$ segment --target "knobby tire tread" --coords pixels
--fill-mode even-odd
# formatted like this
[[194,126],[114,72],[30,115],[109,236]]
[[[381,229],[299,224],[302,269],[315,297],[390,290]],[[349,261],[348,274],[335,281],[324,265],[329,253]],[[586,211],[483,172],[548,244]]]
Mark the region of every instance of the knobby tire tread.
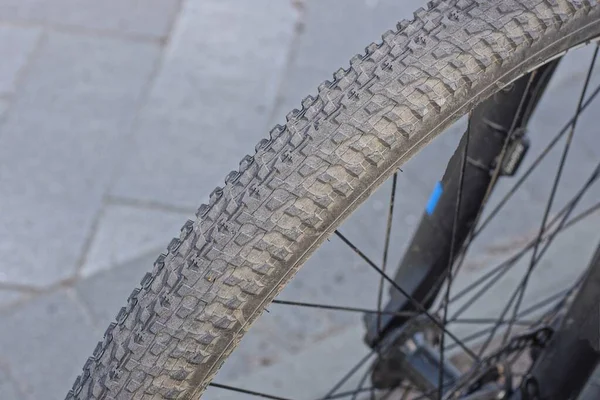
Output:
[[227,174],[224,187],[217,187],[210,195],[209,204],[200,205],[194,221],[189,220],[146,275],[106,331],[70,391],[66,399],[197,399],[251,324],[311,254],[358,205],[411,156],[477,103],[535,66],[581,42],[599,34],[600,7],[595,0],[437,0],[416,11],[413,20],[399,22],[396,29],[385,32],[380,43],[374,43],[350,60],[350,68],[337,70],[332,80],[321,84],[316,95],[304,98],[301,109],[288,113],[286,125],[278,125],[256,145],[254,156],[244,156],[237,170]]

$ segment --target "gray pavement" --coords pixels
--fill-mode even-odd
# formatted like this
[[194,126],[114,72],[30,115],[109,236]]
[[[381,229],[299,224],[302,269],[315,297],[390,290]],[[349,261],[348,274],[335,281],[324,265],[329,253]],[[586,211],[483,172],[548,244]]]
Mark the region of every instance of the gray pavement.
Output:
[[[423,4],[418,0],[115,0],[0,0],[0,269],[0,400],[62,399],[105,328],[156,257],[209,194],[269,130],[321,82],[382,33]],[[351,313],[270,306],[219,374],[217,380],[300,399],[320,394],[365,352],[360,342],[360,316]],[[378,277],[340,243],[333,240],[317,252],[280,296],[285,299],[364,307],[374,306]],[[492,227],[474,252],[459,283],[463,285],[535,233],[552,180],[548,177],[557,167],[548,161],[519,194],[498,225]],[[421,213],[429,193],[461,135],[464,125],[461,121],[405,166],[398,182],[391,260],[396,263]],[[531,128],[536,149],[542,147],[571,114],[591,52],[588,47],[568,56]],[[533,299],[569,280],[590,255],[589,243],[597,241],[598,217],[562,239],[530,293]],[[343,231],[370,256],[380,260],[390,186],[388,182],[344,224]],[[581,120],[571,152],[577,163],[567,165],[554,210],[561,206],[600,160],[600,142],[592,112]],[[497,301],[481,301],[474,312],[488,316]],[[493,295],[501,298],[517,275],[509,275]],[[581,208],[600,198],[600,190],[593,188]],[[234,398],[212,388],[205,398]],[[600,73],[595,73],[593,84],[600,82]],[[312,393],[304,391],[310,381]]]

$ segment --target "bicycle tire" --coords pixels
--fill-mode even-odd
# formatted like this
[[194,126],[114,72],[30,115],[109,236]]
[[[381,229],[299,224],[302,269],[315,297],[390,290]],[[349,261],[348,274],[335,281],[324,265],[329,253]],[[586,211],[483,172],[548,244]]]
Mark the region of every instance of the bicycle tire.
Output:
[[352,57],[349,68],[335,72],[333,81],[320,84],[317,96],[304,98],[301,109],[289,112],[285,126],[277,126],[256,147],[254,156],[244,156],[238,170],[228,174],[223,188],[218,187],[211,193],[209,204],[199,207],[196,220],[184,223],[180,237],[170,241],[167,254],[159,256],[152,271],[146,274],[108,329],[69,392],[66,399],[142,398],[197,399],[250,325],[311,254],[353,210],[410,157],[481,100],[550,59],[600,34],[600,5],[594,0],[436,0],[416,12],[412,21],[400,21],[396,30],[385,32],[380,43],[369,44],[364,54]]

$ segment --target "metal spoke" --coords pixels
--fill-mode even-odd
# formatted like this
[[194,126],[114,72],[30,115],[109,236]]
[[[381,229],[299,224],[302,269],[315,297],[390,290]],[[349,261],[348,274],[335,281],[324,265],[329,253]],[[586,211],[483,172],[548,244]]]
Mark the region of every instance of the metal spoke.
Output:
[[373,349],[363,357],[333,386],[321,400],[325,400],[330,399],[333,394],[349,379],[373,356],[377,350]]
[[[320,398],[319,400],[326,400],[334,398],[334,393],[345,383],[374,355],[379,352],[385,351],[387,347],[392,345],[393,341],[388,343],[383,343],[383,348],[381,344],[376,347],[377,348],[372,349],[355,364],[326,394],[325,397]],[[367,373],[371,371],[373,367],[373,364],[367,369]]]
[[[426,308],[407,292],[402,288],[391,278],[386,274],[372,261],[354,245],[343,235],[336,229],[335,234],[369,265],[377,272],[397,290],[409,300],[414,306],[437,326],[455,341],[460,342],[455,335],[445,329],[437,319],[432,315],[429,312]],[[476,360],[478,360],[478,358],[472,350],[466,346],[461,345],[462,349],[469,355]]]
[[[332,394],[347,381],[369,358],[375,354],[375,350],[372,350],[347,374],[344,377],[324,399],[334,399],[349,396],[354,392],[341,392],[335,395]],[[578,285],[574,285],[573,287],[553,295],[520,312],[517,317],[524,317],[536,311],[556,299],[564,297],[573,290]],[[594,213],[600,211],[600,202],[599,202],[585,210],[565,223],[563,227],[552,232],[555,235],[565,230]],[[210,386],[234,391],[269,399],[282,400],[291,400],[267,394],[215,383],[211,383]],[[489,332],[494,328],[486,328],[461,339],[461,343],[470,343]],[[320,305],[308,303],[290,302],[275,299],[274,303],[298,305],[313,307],[323,308],[324,305]],[[448,321],[454,323],[485,323],[485,320],[469,319],[460,319],[456,318]],[[459,346],[458,341],[446,346],[446,351]],[[357,309],[356,312],[377,312],[374,310],[369,310]],[[551,221],[547,227],[549,229],[555,221]],[[372,388],[361,389],[365,392],[372,390]],[[404,315],[408,313],[414,315],[418,313],[402,312]],[[338,306],[331,306],[332,309],[338,309]],[[573,207],[573,201],[567,204]],[[564,214],[562,212],[556,216],[560,217]],[[530,322],[523,321],[524,325]],[[428,393],[424,398],[433,393]]]
[[[578,119],[581,113],[581,109],[589,84],[595,64],[598,53],[599,47],[596,46],[588,72],[580,96],[577,106],[575,118],[568,133],[558,168],[546,206],[536,242],[528,269],[523,279],[516,304],[513,311],[513,318],[517,314],[526,290],[530,276],[535,266],[537,265],[536,260],[538,254],[538,250],[542,236],[545,230],[545,226],[549,217],[550,213],[567,158],[569,152],[576,128]],[[508,328],[503,338],[503,344],[507,341],[512,329],[512,324],[509,324]]]
[[[381,398],[380,400],[387,400],[391,395],[397,388],[391,388],[393,389],[389,389],[387,393],[382,397]],[[376,400],[372,398],[371,400]],[[402,400],[404,400],[403,398]]]
[[[541,254],[543,254],[548,249],[550,244],[555,238],[557,233],[565,224],[570,214],[585,191],[590,186],[586,185],[582,191],[575,198],[563,216],[555,232],[549,236],[548,240]],[[513,292],[509,301],[501,313],[500,320],[503,320],[506,314],[510,309],[514,300],[517,298],[516,296],[524,291],[525,285],[524,281],[522,280],[518,287]],[[478,354],[481,356],[493,338],[497,330],[501,324],[496,324]],[[512,322],[518,313],[518,307],[515,307],[516,311],[511,318]],[[503,346],[506,343],[508,335],[505,334],[502,341]],[[509,329],[513,325],[509,323]],[[596,173],[592,176],[597,176],[597,171]],[[536,243],[540,242],[536,238]],[[600,168],[600,164],[599,164],[597,169]],[[528,271],[532,270],[531,267]]]
[[[454,259],[454,253],[456,244],[457,226],[457,222],[460,216],[460,211],[467,159],[469,142],[469,137],[471,133],[470,124],[471,116],[469,116],[469,122],[465,138],[465,145],[461,162],[458,188],[457,189],[457,198],[452,225],[452,234],[450,244],[450,250],[447,268],[447,284],[443,302],[442,325],[445,327],[447,323],[449,299],[453,276],[452,268]],[[438,397],[441,399],[443,395],[444,383],[443,369],[440,367],[438,377]],[[445,332],[442,330],[440,342],[440,365],[444,365],[444,354]]]
[[[595,170],[584,185],[578,192],[559,212],[545,227],[545,231],[550,233],[542,238],[542,240],[546,242],[544,247],[540,253],[540,257],[545,253],[556,236],[560,233],[594,212],[595,207],[586,210],[567,222],[565,216],[568,217],[572,211],[589,188],[598,178],[600,171],[600,162]],[[452,316],[451,321],[458,317],[514,266],[527,252],[533,248],[536,242],[534,238],[523,249],[476,280],[454,297],[450,299],[451,303],[457,300],[484,282],[493,277],[495,277],[485,285],[458,310]],[[551,229],[559,221],[557,228],[550,232]]]
[[600,210],[600,202],[599,202],[580,213],[575,217],[565,224],[565,225],[562,230],[564,230],[572,226],[576,223],[597,212]]
[[[327,393],[324,397],[317,399],[320,400],[328,400],[346,396],[353,395],[356,391],[348,392],[341,392],[336,394],[335,392],[355,374],[369,359],[379,351],[383,351],[386,350],[386,346],[382,348],[376,348],[371,350],[354,365]],[[373,370],[373,365],[370,365],[367,370],[361,379],[361,385],[364,378]],[[376,388],[373,387],[369,388],[357,389],[357,393],[363,392],[372,391]],[[389,346],[393,343],[388,343],[387,346]],[[409,389],[413,389],[410,386]]]
[[[398,400],[407,400],[408,398],[407,396],[411,394],[415,389],[415,388],[411,386],[406,386],[399,385],[387,390],[387,392],[381,397],[377,400],[387,400],[397,389],[403,389],[402,397]],[[434,391],[430,391],[430,395],[434,393]],[[376,400],[374,397],[371,397],[371,400]]]
[[[577,282],[577,283],[570,288],[562,291],[554,295],[550,296],[527,309],[522,311],[519,316],[524,316],[538,310],[552,301],[562,297],[560,303],[563,303],[570,294],[581,282],[583,277],[581,277]],[[462,375],[467,377],[478,370],[478,368],[488,362],[488,358],[483,360],[470,367],[469,371]],[[469,341],[474,340],[490,331],[492,329],[485,329],[470,335],[462,340]],[[459,383],[446,398],[446,400],[449,400],[450,396],[458,390],[464,387],[469,381],[468,379],[461,379],[463,383]],[[519,357],[513,357],[513,363]],[[454,346],[449,346],[448,349],[449,349]]]
[[[362,391],[364,385],[369,376],[370,371],[370,367],[363,375],[363,377],[361,378],[357,387],[354,394],[353,393],[352,398],[351,400],[357,400],[358,396]],[[373,389],[370,391],[372,392],[375,390]]]
[[[570,293],[581,283],[581,279],[574,285],[570,289],[562,291],[543,300],[537,303],[526,310],[518,314],[518,318],[524,316],[540,308],[547,303],[559,297],[563,296],[567,297],[564,293]],[[600,211],[600,201],[593,206],[580,213],[575,217],[568,221],[561,230],[562,231],[574,225],[588,216],[599,211]],[[479,337],[484,333],[490,332],[493,328],[487,328],[478,332],[480,336],[462,338],[463,343],[467,343]],[[449,346],[448,350],[458,346],[455,344]],[[449,322],[456,322],[451,318]],[[561,232],[558,229],[555,233]]]
[[486,339],[483,345],[480,349],[478,353],[480,357],[485,353],[485,351],[490,344],[498,328],[504,324],[500,322],[504,320],[506,314],[512,305],[517,296],[520,291],[519,286],[512,294],[508,302],[502,312],[498,321],[491,329],[490,335]]
[[[552,149],[558,140],[562,137],[569,127],[573,125],[575,119],[574,117],[567,125],[551,142],[538,158],[534,162],[507,195],[486,219],[479,229],[476,232],[477,235],[481,230],[507,201],[523,182],[545,157],[548,152]],[[361,252],[344,237],[338,232],[335,233],[372,267],[381,275],[380,287],[384,280],[388,280],[396,290],[398,290],[410,300],[414,304],[416,304],[417,308],[422,308],[418,302],[396,285],[394,285],[390,278],[385,275],[385,270],[380,269]],[[555,230],[546,242],[546,247],[548,246],[552,238],[565,229],[571,226],[576,222],[574,218],[559,229]],[[391,218],[388,214],[388,227],[386,231],[386,246],[384,252],[384,265],[387,265],[387,254],[389,241],[389,237]],[[584,110],[600,92],[600,84],[594,91],[592,95],[585,102],[581,104],[580,112]],[[456,323],[474,323],[481,322],[483,321],[465,320],[461,320],[455,316],[454,321]],[[588,215],[598,209],[599,204],[586,212],[584,213]],[[502,268],[497,268],[495,272],[507,270],[506,263],[500,267]],[[435,322],[437,321],[434,317],[425,310],[423,310],[426,315]],[[530,324],[526,321],[523,322],[514,320],[514,323],[523,324]],[[390,215],[393,211],[393,199],[390,208]],[[380,298],[378,295],[378,308],[380,308]],[[525,250],[528,250],[536,244],[534,243]],[[382,315],[384,313],[380,311],[378,315]],[[450,248],[454,251],[454,245]],[[467,293],[464,290],[461,295]],[[544,232],[546,232],[550,229],[545,229]],[[501,321],[502,323],[506,323],[506,321]],[[458,346],[455,343],[453,347]],[[456,299],[448,299],[452,301]],[[486,201],[488,196],[485,196]],[[492,274],[488,276],[494,276]],[[457,299],[460,295],[456,297]]]
[[[530,174],[538,165],[573,123],[576,118],[572,118],[562,129],[529,168],[525,173],[494,209],[477,230],[478,223],[482,215],[484,207],[487,203],[490,193],[499,173],[499,167],[495,169],[492,179],[474,222],[471,227],[461,251],[461,256],[457,264],[456,270],[458,271],[463,264],[466,257],[467,251],[474,239],[493,218],[497,213],[512,196]],[[581,105],[581,111],[587,108],[600,92],[600,85],[598,85],[588,99]],[[512,136],[522,107],[525,96],[524,96],[512,122],[511,130],[507,136],[507,140]],[[500,161],[496,164],[501,166],[506,153],[504,149],[500,156]],[[528,93],[533,77],[533,73],[524,94]],[[505,141],[505,148],[509,142]],[[532,110],[526,110],[529,114]]]
[[500,175],[502,165],[507,154],[507,151],[512,137],[516,131],[517,125],[525,104],[526,99],[537,72],[537,69],[531,73],[519,105],[511,123],[511,126],[508,133],[502,148],[496,168],[494,170],[490,184],[488,186],[473,226],[476,226],[482,212],[492,192],[494,186]]
[[600,176],[600,162],[588,180],[581,191],[577,194],[572,205],[566,210],[565,214],[562,218],[556,229],[548,235],[547,239],[545,238],[544,248],[539,252],[538,257],[534,260],[534,264],[538,263],[544,255],[554,239],[567,223],[567,219],[575,208],[577,204],[583,196],[587,190]]
[[[586,217],[599,210],[600,210],[600,202],[595,205],[582,212],[558,229],[553,232],[554,235],[572,226]],[[482,336],[486,333],[490,332],[493,328],[489,328],[478,332],[464,339],[457,341],[453,335],[450,335],[456,342],[448,346],[446,350],[459,346],[464,349],[464,342],[470,342]],[[533,306],[519,314],[518,317],[525,316],[535,311],[545,305],[552,300],[552,296],[544,301],[534,306]],[[372,351],[351,371],[339,385],[340,386],[357,370],[363,365],[367,358],[374,354],[375,351]],[[575,199],[568,203],[563,211],[556,216],[558,217],[547,226],[549,230],[555,221],[568,210],[573,208],[577,199]],[[460,322],[460,319],[455,318],[452,322]],[[359,252],[362,258],[367,258],[363,253]],[[474,321],[464,320],[467,322],[476,322]],[[567,291],[557,294],[562,295]],[[582,189],[582,192],[586,189]]]
[[[407,388],[402,395],[401,399],[399,400],[409,400],[409,397],[408,397],[413,391],[414,388]],[[392,392],[393,394],[393,390],[391,390],[387,392],[389,393],[385,395],[387,399],[387,396],[391,395]],[[371,399],[374,400],[376,399]]]
[[[542,151],[509,191],[500,201],[480,225],[473,233],[473,238],[480,234],[480,233],[496,215],[512,196],[547,155],[569,129],[576,119],[574,116],[563,126],[559,132]],[[580,112],[583,112],[591,103],[600,92],[600,85],[598,85],[586,101],[582,104]]]
[[[480,227],[471,234],[461,252],[461,258],[458,265],[462,265],[466,255],[466,250],[470,245],[474,239],[493,218],[523,183],[526,179],[545,157],[564,134],[568,131],[575,119],[574,116],[552,140],[522,176],[482,223]],[[471,290],[506,266],[505,264],[501,264],[487,273],[457,295],[450,299],[451,303],[457,300],[466,294]],[[600,92],[600,85],[598,85],[589,97],[583,104],[581,108],[582,113],[587,108]],[[472,229],[476,229],[477,223],[474,223]],[[524,254],[524,251],[519,257]]]
[[364,313],[386,315],[391,315],[408,317],[412,317],[420,314],[420,313],[408,311],[379,311],[365,308],[353,307],[330,305],[314,303],[280,300],[274,299],[271,304],[276,304],[314,308],[330,310],[351,312]]
[[538,70],[531,72],[524,91],[514,116],[509,130],[504,142],[490,181],[487,188],[474,220],[469,230],[463,243],[456,269],[458,271],[462,266],[466,258],[466,255],[469,248],[474,239],[474,232],[482,215],[484,208],[488,201],[494,187],[500,175],[501,168],[508,153],[508,148],[512,138],[516,131],[518,122],[522,114],[526,99]]
[[[489,280],[487,284],[482,287],[473,297],[456,311],[450,319],[449,322],[456,322],[459,316],[461,315],[484,294],[488,291],[491,286],[492,286],[513,267],[519,259],[523,257],[532,247],[533,243],[531,244],[507,261],[501,264],[495,268],[493,272],[499,272],[494,278],[493,280]],[[490,277],[490,275],[486,277]]]
[[[343,392],[338,393],[333,395],[319,400],[329,400],[352,396],[356,396],[362,393],[369,392],[374,393],[377,389],[374,387],[366,387],[368,388],[363,388],[355,390]],[[411,386],[407,386],[399,385],[393,390],[400,388],[406,390],[410,390],[415,389]],[[354,397],[351,399],[353,400],[356,398]],[[384,396],[381,400],[383,400]]]
[[[417,397],[411,400],[430,400],[432,395],[436,393],[439,390],[436,388],[432,389],[431,389],[426,392],[421,392],[421,394]],[[448,388],[455,384],[457,382],[452,379],[450,380],[444,384],[444,387]],[[388,396],[390,395],[392,391],[388,392]],[[438,400],[442,399],[438,396]]]
[[[455,319],[447,322],[455,324],[494,324],[498,322],[498,320],[493,318],[468,318],[464,319]],[[530,326],[536,323],[538,321],[522,320],[516,320],[514,324],[525,326]],[[505,320],[504,323],[508,323],[508,320]]]
[[[386,344],[382,347],[379,346],[371,350],[356,363],[326,394],[325,397],[320,398],[319,400],[327,400],[335,398],[345,392],[342,392],[337,394],[333,394],[345,383],[374,355],[379,352],[385,351],[389,346],[394,344],[391,342]],[[367,375],[373,370],[374,365],[370,365],[365,373]],[[364,389],[364,391],[374,390],[374,388]],[[412,387],[408,387],[408,389],[413,389]]]
[[[573,124],[575,117],[572,117],[567,123],[542,151],[518,180],[504,196],[480,225],[473,234],[473,238],[479,235],[482,231],[496,215],[525,181],[529,176],[545,158],[554,147]],[[584,111],[591,102],[600,92],[600,85],[598,85],[591,96],[582,106],[581,111]]]
[[[388,215],[386,230],[385,241],[383,255],[382,265],[381,270],[385,273],[387,264],[391,231],[394,209],[394,205],[395,195],[397,183],[398,172],[395,172],[393,176]],[[377,300],[377,311],[379,312],[377,315],[377,329],[380,334],[381,331],[381,312],[383,296],[384,279],[381,275],[379,284]]]
[[292,400],[290,399],[271,395],[259,392],[244,389],[226,385],[219,384],[212,382],[208,384],[210,386],[222,389],[224,389],[241,393],[252,395],[252,396],[275,400]]
[[[559,299],[562,301],[577,287],[580,282],[579,280],[574,286],[568,289],[565,289],[547,297],[524,310],[521,311],[518,315],[519,318],[524,317],[537,311],[542,308],[549,305],[550,303]],[[490,327],[475,332],[461,339],[463,342],[468,343],[473,341],[477,339],[490,332],[494,327]],[[454,343],[447,346],[447,351],[448,351],[458,346]]]
[[363,388],[351,391],[341,392],[330,396],[323,399],[324,400],[330,400],[342,398],[351,396],[357,396],[358,394],[372,391],[375,389],[372,387],[366,387],[368,388]]
[[[560,230],[565,224],[567,220],[581,196],[581,195],[574,200],[576,200],[567,211],[561,220],[556,230],[549,235],[547,240],[537,259],[533,263],[534,267],[545,253]],[[507,341],[515,321],[515,316],[518,312],[520,302],[513,308],[513,315],[509,321],[508,328],[503,337],[502,344],[504,345]],[[513,292],[513,296],[519,293],[519,300],[521,300],[526,287],[526,280],[522,280],[517,289]],[[502,318],[504,317],[505,313],[510,307],[510,305],[515,298],[511,296],[511,301],[503,311]],[[595,179],[600,171],[600,165],[599,163],[593,176],[595,181]],[[530,269],[527,270],[530,273],[532,269],[530,264]],[[593,181],[594,180],[588,182],[588,186]],[[540,242],[536,240],[536,244]]]

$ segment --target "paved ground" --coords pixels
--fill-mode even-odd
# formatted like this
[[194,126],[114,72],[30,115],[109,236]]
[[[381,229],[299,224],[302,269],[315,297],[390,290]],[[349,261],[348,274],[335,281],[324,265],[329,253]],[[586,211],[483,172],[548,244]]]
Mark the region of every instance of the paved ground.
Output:
[[[420,0],[145,0],[52,0],[0,0],[0,273],[0,399],[61,399],[105,328],[154,259],[207,195],[271,127],[353,55],[422,4]],[[361,354],[359,318],[355,315],[298,309],[284,309],[273,304],[217,378],[222,382],[240,382],[248,387],[307,397],[307,381],[317,394]],[[333,241],[318,252],[281,296],[285,298],[361,306],[373,304],[377,278],[339,243]],[[459,124],[406,166],[399,182],[396,218],[392,259],[397,260],[431,190],[463,129]],[[483,266],[508,251],[532,232],[531,220],[539,214],[551,183],[543,174],[526,187],[517,204],[493,232],[494,245],[479,249],[468,270],[477,275]],[[584,49],[567,60],[554,84],[542,116],[531,129],[545,140],[563,124],[574,101],[591,49]],[[343,226],[349,236],[361,240],[365,251],[377,258],[380,254],[389,186],[385,186]],[[584,224],[574,248],[575,235],[566,236],[532,297],[572,275],[564,265],[580,265],[590,254],[580,237],[597,239],[597,220]],[[567,200],[567,189],[581,183],[600,157],[597,132],[592,119],[582,120],[573,149],[578,165],[568,166],[557,204]],[[206,398],[224,395],[213,390]],[[544,164],[544,171],[553,171],[551,164]]]

